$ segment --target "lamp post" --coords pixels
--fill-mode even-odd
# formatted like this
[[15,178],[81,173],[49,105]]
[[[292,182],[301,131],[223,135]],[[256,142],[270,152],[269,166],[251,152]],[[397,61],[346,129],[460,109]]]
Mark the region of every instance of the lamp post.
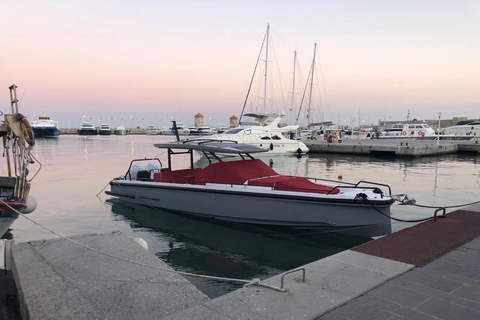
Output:
[[440,137],[440,121],[442,113],[440,112],[438,112],[438,116],[439,120],[438,119],[437,135],[437,145],[439,145]]

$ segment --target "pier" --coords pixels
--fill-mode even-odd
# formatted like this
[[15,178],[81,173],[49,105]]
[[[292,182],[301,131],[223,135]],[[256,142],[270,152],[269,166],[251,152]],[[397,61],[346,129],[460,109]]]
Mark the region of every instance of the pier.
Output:
[[88,319],[97,318],[134,319],[305,319],[394,319],[405,317],[412,319],[480,319],[480,271],[477,267],[480,263],[480,205],[476,204],[416,225],[351,249],[305,265],[263,281],[275,289],[284,287],[284,291],[255,285],[251,285],[214,299],[209,299],[178,274],[161,270],[170,268],[129,238],[120,234],[78,236],[73,239],[76,243],[63,239],[58,239],[15,244],[10,256],[15,290],[4,274],[0,278],[3,291],[16,292],[16,299],[21,311],[17,316],[11,312],[12,298],[0,306],[0,314],[9,316],[1,319]]
[[467,152],[476,153],[480,152],[480,143],[477,139],[465,140],[442,140],[438,141],[434,140],[408,139],[345,139],[340,142],[337,141],[329,143],[324,140],[305,140],[304,142],[309,149],[309,153],[322,153],[345,154],[379,156],[396,157],[418,157],[433,156],[463,152]]

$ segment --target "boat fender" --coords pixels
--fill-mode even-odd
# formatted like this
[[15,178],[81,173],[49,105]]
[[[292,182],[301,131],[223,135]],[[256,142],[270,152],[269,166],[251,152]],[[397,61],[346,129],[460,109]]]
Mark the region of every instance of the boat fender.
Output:
[[142,238],[129,236],[132,240],[140,245],[147,251],[148,251],[148,243],[143,239]]
[[298,155],[302,154],[302,152],[301,148],[298,148],[297,150],[297,154],[300,154]]
[[273,143],[271,143],[270,146],[270,147],[271,152],[274,148]]
[[37,202],[35,197],[31,195],[28,198],[27,207],[21,212],[24,214],[28,214],[32,212],[36,209],[37,205]]

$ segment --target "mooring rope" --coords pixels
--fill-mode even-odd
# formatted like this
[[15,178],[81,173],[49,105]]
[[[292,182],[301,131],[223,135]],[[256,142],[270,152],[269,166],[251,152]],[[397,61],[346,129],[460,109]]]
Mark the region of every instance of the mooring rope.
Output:
[[271,289],[282,292],[284,291],[283,289],[261,282],[261,280],[257,278],[250,280],[205,275],[187,272],[173,270],[150,265],[135,261],[127,259],[102,251],[83,244],[77,241],[62,235],[52,230],[29,218],[25,215],[9,205],[7,203],[0,199],[1,204],[2,203],[21,216],[34,224],[47,231],[59,237],[75,244],[84,248],[115,259],[136,265],[161,271],[179,274],[180,275],[195,277],[221,281],[235,282],[244,283],[244,286],[248,286],[255,285]]

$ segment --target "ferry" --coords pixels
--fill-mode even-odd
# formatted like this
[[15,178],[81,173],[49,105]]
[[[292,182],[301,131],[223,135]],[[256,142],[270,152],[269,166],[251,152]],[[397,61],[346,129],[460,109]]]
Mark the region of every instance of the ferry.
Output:
[[53,137],[57,136],[61,133],[60,132],[58,128],[58,121],[54,121],[45,113],[43,113],[43,114],[39,116],[37,120],[32,120],[31,125],[32,129],[35,135],[35,137]]

